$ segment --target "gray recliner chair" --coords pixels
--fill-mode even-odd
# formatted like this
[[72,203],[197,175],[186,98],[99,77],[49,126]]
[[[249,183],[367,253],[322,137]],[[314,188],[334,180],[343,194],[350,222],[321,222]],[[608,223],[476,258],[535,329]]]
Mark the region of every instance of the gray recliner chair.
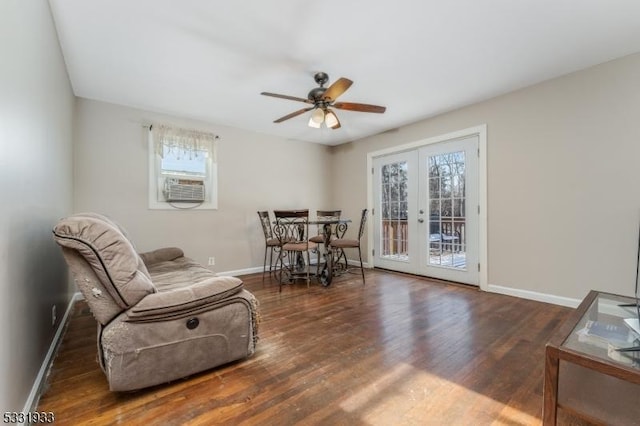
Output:
[[59,244],[79,290],[83,295],[98,323],[98,346],[99,362],[113,391],[128,391],[168,382],[250,356],[255,352],[258,335],[258,303],[255,297],[244,288],[241,280],[234,277],[218,277],[211,271],[183,255],[182,249],[165,248],[146,253],[138,254],[122,228],[107,217],[93,213],[81,213],[60,220],[53,230],[55,241]]

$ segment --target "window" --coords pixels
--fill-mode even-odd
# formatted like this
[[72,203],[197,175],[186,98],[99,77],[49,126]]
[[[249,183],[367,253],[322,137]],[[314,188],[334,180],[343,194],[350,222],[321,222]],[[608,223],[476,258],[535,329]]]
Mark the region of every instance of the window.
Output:
[[149,128],[149,209],[217,209],[217,178],[216,145],[218,137],[211,133],[176,128],[160,125],[154,125]]

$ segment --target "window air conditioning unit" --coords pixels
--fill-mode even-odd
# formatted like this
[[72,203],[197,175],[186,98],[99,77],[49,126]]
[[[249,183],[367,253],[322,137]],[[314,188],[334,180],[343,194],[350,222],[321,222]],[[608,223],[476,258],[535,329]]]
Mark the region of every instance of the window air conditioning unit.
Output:
[[205,202],[205,190],[204,181],[199,180],[172,178],[167,178],[165,181],[164,195],[166,202]]

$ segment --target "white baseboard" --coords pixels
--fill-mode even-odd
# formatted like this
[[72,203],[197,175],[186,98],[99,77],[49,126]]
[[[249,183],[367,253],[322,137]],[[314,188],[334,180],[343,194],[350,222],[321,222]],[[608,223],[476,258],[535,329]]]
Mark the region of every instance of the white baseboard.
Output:
[[216,276],[238,276],[251,274],[261,272],[263,271],[263,266],[258,266],[260,267],[255,267],[236,270],[218,272],[217,271]]
[[[348,262],[349,265],[358,267],[359,269],[360,265],[360,264],[359,260],[355,260],[349,259]],[[363,261],[363,267],[365,268],[369,268],[369,267],[368,263]]]
[[40,369],[32,387],[29,395],[24,405],[23,413],[33,412],[35,411],[48,373],[56,351],[60,342],[64,330],[68,321],[71,310],[76,301],[84,299],[80,292],[76,292],[71,299],[63,317],[58,325],[56,332],[45,357],[41,365]]
[[544,293],[540,293],[531,291],[500,286],[489,284],[487,290],[490,292],[502,294],[537,301],[574,308],[576,308],[581,302],[581,300],[577,299],[563,297]]

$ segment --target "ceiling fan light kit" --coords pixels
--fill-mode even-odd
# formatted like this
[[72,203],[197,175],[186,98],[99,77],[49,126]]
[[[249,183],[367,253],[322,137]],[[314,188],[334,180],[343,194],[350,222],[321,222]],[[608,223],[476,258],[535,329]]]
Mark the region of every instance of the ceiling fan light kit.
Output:
[[[317,108],[311,113],[310,123],[313,122],[313,123],[318,125],[317,128],[319,128],[325,118],[325,115],[323,110],[319,108]],[[315,126],[310,126],[313,127],[317,127]]]
[[322,124],[324,123],[326,127],[336,129],[340,127],[340,123],[335,113],[327,108],[328,109],[324,109],[317,107],[313,112],[308,123],[308,126],[314,128],[321,128]]
[[334,129],[336,129],[340,127],[340,123],[336,115],[333,111],[329,110],[328,110],[325,115],[325,123],[327,127]]
[[314,79],[319,86],[309,91],[306,99],[297,97],[266,92],[260,93],[263,95],[312,104],[314,106],[304,108],[274,120],[274,123],[279,123],[302,114],[313,109],[308,125],[313,128],[320,128],[323,122],[328,128],[337,129],[341,127],[340,121],[334,111],[329,108],[330,106],[334,108],[360,112],[379,113],[385,113],[386,107],[375,105],[345,102],[334,103],[336,99],[346,91],[353,83],[350,79],[341,78],[336,81],[327,88],[323,87],[329,80],[328,74],[322,72],[315,73]]
[[312,116],[309,121],[308,124],[309,127],[314,128],[320,128],[322,124],[322,122],[318,122],[314,120],[313,116]]

